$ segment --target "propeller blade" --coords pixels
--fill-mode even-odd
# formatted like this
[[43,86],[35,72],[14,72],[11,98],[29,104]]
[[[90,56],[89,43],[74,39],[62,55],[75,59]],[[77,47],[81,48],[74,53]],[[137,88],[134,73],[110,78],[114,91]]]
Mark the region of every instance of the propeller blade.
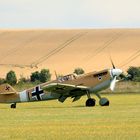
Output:
[[115,69],[116,68],[113,62],[111,56],[110,59],[113,69]]
[[114,91],[117,80],[116,82],[116,75],[112,80],[110,85],[110,89],[113,91]]

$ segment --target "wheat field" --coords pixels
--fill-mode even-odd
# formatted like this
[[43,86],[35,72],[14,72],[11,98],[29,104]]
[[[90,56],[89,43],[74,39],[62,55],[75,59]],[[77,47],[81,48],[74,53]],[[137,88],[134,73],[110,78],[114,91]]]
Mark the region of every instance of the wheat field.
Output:
[[140,40],[140,29],[94,29],[56,30],[51,30],[44,29],[40,30],[0,30],[0,77],[5,77],[6,73],[10,70],[14,70],[17,74],[18,78],[21,76],[29,76],[31,72],[42,69],[42,68],[46,68],[50,69],[53,77],[56,70],[58,74],[65,74],[72,73],[75,68],[81,67],[87,72],[95,71],[103,69],[112,67],[110,61],[110,54],[116,66],[124,70],[125,70],[130,66],[139,66],[140,64],[139,57],[133,61],[123,67],[119,67],[128,61],[126,60],[133,55],[138,52],[139,48]]

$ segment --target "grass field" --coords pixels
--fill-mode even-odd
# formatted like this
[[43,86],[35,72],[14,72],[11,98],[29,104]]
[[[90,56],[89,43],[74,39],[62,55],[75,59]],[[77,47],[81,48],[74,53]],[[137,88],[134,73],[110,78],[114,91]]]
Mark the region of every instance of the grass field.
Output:
[[109,107],[102,107],[98,105],[98,101],[96,106],[92,108],[84,107],[84,104],[86,100],[86,97],[84,97],[79,101],[72,104],[70,98],[63,104],[56,101],[41,102],[33,103],[29,103],[17,104],[17,109],[10,109],[8,104],[0,104],[0,140],[10,139],[19,140],[69,140],[97,140],[140,140],[140,94],[134,94],[105,94],[104,96],[108,97],[111,103]]

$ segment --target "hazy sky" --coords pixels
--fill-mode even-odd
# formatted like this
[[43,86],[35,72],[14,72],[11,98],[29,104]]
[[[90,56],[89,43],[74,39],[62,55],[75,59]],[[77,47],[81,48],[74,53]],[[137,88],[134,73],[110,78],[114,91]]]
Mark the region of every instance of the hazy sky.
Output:
[[0,0],[0,28],[99,28],[122,27],[130,28],[134,27],[135,28],[140,27],[140,0]]

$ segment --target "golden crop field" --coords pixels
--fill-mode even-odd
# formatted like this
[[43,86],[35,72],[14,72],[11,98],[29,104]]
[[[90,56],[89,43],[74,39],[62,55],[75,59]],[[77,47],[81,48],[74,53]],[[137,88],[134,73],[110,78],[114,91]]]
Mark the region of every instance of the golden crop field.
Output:
[[[40,30],[0,30],[0,77],[5,77],[6,73],[11,70],[11,69],[15,71],[19,79],[21,75],[25,77],[30,75],[33,71],[41,70],[39,69],[46,68],[50,69],[53,77],[56,70],[58,74],[63,75],[73,72],[76,67],[81,67],[87,72],[96,71],[112,67],[110,60],[110,54],[113,60],[113,61],[118,68],[125,70],[129,68],[129,66],[140,66],[139,56],[134,61],[130,62],[130,58],[139,55],[140,33],[140,29],[90,29],[52,30],[47,30],[44,29]],[[129,61],[128,65],[126,63]],[[122,67],[120,66],[125,65]]]
[[76,102],[72,103],[70,99],[66,100],[63,104],[55,100],[53,101],[48,101],[32,103],[27,103],[17,104],[17,109],[11,109],[8,104],[0,104],[0,140],[60,140],[140,140],[140,93],[134,94],[133,93],[127,94],[119,94],[115,93],[113,94],[107,94],[101,95],[107,97],[111,103],[109,107],[102,107],[98,105],[98,99],[96,107],[85,107],[84,105],[87,98],[86,96],[80,100]]

